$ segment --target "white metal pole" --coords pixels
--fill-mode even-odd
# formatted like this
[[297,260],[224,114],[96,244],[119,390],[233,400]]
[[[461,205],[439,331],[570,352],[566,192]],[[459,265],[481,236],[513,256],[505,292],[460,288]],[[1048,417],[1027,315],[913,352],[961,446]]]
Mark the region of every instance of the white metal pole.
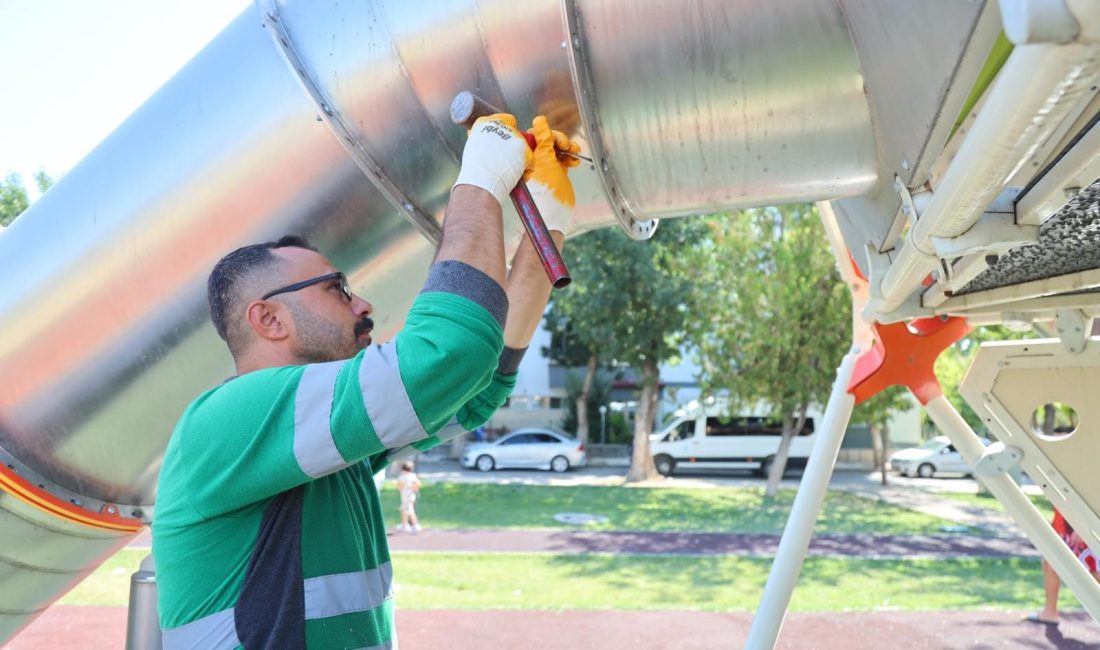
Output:
[[[1100,621],[1100,587],[1031,502],[1025,493],[1007,473],[983,478],[982,481],[1020,526],[1026,535],[1071,590],[1094,619]],[[924,408],[938,428],[949,437],[952,443],[973,468],[986,449],[977,435],[945,397],[939,396],[929,401]]]
[[825,497],[832,472],[855,402],[848,389],[861,348],[853,346],[840,365],[823,418],[824,422],[813,447],[775,557],[767,583],[751,627],[745,648],[767,650],[775,646],[792,593],[805,557],[814,525]]

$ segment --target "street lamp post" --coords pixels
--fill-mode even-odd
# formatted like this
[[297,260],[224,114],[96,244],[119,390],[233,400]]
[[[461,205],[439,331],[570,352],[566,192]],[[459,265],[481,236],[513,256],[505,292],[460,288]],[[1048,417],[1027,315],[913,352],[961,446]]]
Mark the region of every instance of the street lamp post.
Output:
[[600,405],[599,408],[600,417],[601,439],[601,444],[606,444],[606,414],[608,409],[606,405]]

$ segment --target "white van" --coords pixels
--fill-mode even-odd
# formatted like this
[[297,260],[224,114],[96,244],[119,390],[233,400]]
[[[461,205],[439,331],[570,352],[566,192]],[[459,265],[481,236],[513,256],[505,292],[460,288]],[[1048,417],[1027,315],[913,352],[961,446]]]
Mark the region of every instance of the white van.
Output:
[[[657,469],[663,475],[670,476],[678,469],[690,468],[707,469],[748,469],[766,477],[778,449],[782,435],[782,422],[776,417],[753,415],[730,415],[723,402],[719,401],[705,405],[694,402],[677,411],[665,427],[651,436],[651,449]],[[815,440],[815,427],[820,417],[820,412],[809,410],[802,431],[791,441],[787,469],[804,468]]]

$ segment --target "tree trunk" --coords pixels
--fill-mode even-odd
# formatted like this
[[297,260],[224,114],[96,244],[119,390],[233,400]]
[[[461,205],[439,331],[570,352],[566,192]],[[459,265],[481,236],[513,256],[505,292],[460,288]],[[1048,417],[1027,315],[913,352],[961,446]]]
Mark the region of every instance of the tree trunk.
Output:
[[797,415],[785,413],[783,419],[783,430],[780,445],[775,455],[768,475],[765,493],[765,497],[774,497],[777,493],[781,479],[785,472],[791,444],[796,432],[800,431],[805,426],[807,405],[803,404],[799,407]]
[[643,366],[642,389],[638,404],[634,425],[633,449],[630,469],[626,477],[626,482],[637,482],[662,478],[656,469],[650,449],[649,437],[652,432],[652,421],[654,416],[657,399],[659,372],[657,367],[651,363],[647,363]]
[[1048,436],[1052,435],[1055,427],[1056,419],[1056,407],[1052,404],[1046,404],[1044,407],[1044,416],[1042,426],[1043,433]]
[[882,441],[882,485],[887,485],[887,462],[890,458],[890,427],[887,425],[882,425],[882,427],[879,431],[879,436]]
[[593,353],[589,358],[586,367],[586,372],[581,391],[576,400],[577,426],[577,438],[582,445],[587,445],[590,436],[587,406],[596,371],[597,363],[597,356]]
[[871,430],[873,444],[875,448],[876,460],[876,466],[880,471],[880,475],[881,485],[885,486],[888,485],[887,461],[889,457],[889,429],[887,425],[878,426],[872,425]]

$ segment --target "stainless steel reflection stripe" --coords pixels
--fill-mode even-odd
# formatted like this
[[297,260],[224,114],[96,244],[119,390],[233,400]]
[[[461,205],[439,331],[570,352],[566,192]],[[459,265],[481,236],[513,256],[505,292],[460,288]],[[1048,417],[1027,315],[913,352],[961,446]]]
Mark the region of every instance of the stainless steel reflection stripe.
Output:
[[341,574],[332,574],[304,580],[305,596],[305,620],[319,619],[351,613],[369,611],[378,607],[391,596],[392,580],[392,565],[388,561],[375,569]]
[[[392,565],[387,561],[375,569],[339,574],[332,574],[304,580],[304,607],[306,620],[318,619],[375,609],[391,596],[392,586]],[[162,630],[163,646],[166,650],[202,649],[207,650],[228,650],[241,645],[236,633],[234,608],[229,608],[172,629]],[[382,648],[396,647],[396,643],[390,641],[375,647]]]
[[230,608],[215,613],[175,628],[162,629],[162,641],[164,650],[231,650],[241,645],[236,633],[234,609]]
[[341,145],[368,179],[397,211],[403,215],[429,239],[434,243],[438,243],[441,237],[441,230],[433,218],[418,207],[411,198],[393,183],[380,165],[363,146],[355,131],[348,127],[318,84],[309,73],[280,17],[276,0],[257,0],[257,4],[264,16],[262,25],[270,34],[274,43],[304,89],[314,102],[323,121],[331,128]]
[[590,73],[579,8],[575,0],[562,0],[562,10],[565,18],[567,31],[566,49],[568,53],[569,64],[578,103],[578,109],[595,161],[594,167],[600,180],[606,199],[626,232],[635,240],[646,240],[654,235],[659,219],[646,220],[638,217],[620,190],[613,164],[604,145],[598,119],[598,108],[594,84]]
[[316,479],[346,468],[348,464],[337,449],[331,430],[331,416],[337,378],[346,361],[306,365],[300,379],[295,398],[295,426],[293,442],[293,451],[296,459],[303,472]]
[[368,416],[379,439],[387,449],[399,448],[429,437],[411,403],[401,378],[395,341],[385,344],[368,348],[364,353],[360,368],[359,381]]

